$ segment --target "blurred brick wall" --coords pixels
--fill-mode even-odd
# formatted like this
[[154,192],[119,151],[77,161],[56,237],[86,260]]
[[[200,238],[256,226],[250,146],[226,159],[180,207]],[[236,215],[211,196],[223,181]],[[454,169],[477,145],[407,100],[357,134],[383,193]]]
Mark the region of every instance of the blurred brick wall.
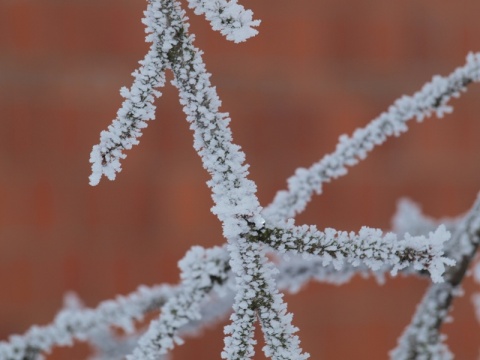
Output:
[[[209,210],[212,204],[205,182],[208,178],[191,146],[192,137],[178,103],[176,91],[169,84],[157,104],[157,119],[147,127],[139,145],[129,152],[117,181],[88,187],[90,149],[113,118],[121,100],[117,89],[132,82],[130,74],[147,49],[141,19],[145,1],[109,0],[58,1],[54,0],[0,0],[0,338],[25,331],[30,325],[48,323],[59,308],[64,291],[75,290],[90,307],[119,293],[132,292],[138,285],[178,281],[176,263],[193,243],[208,246],[222,243],[221,226]],[[245,150],[262,204],[268,204],[297,166],[308,166],[333,149],[339,134],[352,132],[382,112],[400,95],[413,93],[435,74],[446,74],[463,63],[467,52],[480,50],[480,3],[476,0],[447,1],[429,0],[375,1],[371,0],[271,1],[244,1],[262,21],[259,36],[241,45],[233,45],[211,31],[204,19],[192,18],[192,28],[223,103],[223,110],[231,113],[235,141]],[[480,87],[476,84],[455,104],[455,112],[445,119],[413,124],[409,133],[382,146],[344,178],[324,187],[325,194],[315,200],[297,222],[357,231],[361,225],[388,228],[398,197],[408,196],[421,203],[426,213],[436,216],[460,214],[471,205],[480,185]],[[409,320],[427,284],[418,280],[394,279],[384,286],[358,279],[343,287],[312,284],[297,296],[286,296],[304,346],[314,359],[384,359]],[[454,323],[447,326],[451,347],[461,360],[477,357],[479,332],[468,297],[477,287],[468,283],[466,296],[455,303]],[[222,345],[222,325],[199,339],[190,340],[175,352],[175,359],[218,358]],[[55,359],[81,359],[85,349],[77,353],[58,351]]]

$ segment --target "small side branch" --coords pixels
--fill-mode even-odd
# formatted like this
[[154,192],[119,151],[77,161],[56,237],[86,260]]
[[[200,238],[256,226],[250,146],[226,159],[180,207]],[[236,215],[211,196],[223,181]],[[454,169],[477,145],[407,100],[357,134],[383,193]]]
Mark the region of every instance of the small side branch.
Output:
[[219,247],[206,250],[198,246],[192,248],[180,262],[182,281],[174,296],[170,297],[161,310],[162,317],[151,322],[147,331],[140,339],[132,355],[127,356],[127,360],[135,360],[156,359],[158,355],[164,355],[174,348],[175,343],[179,344],[183,343],[178,334],[179,329],[190,322],[200,318],[200,306],[205,297],[210,294],[215,287],[223,287],[229,277],[228,255]]
[[448,315],[453,300],[472,260],[475,255],[480,239],[480,196],[473,207],[468,213],[453,235],[452,244],[449,250],[449,255],[457,261],[456,266],[449,268],[445,275],[445,283],[431,285],[417,309],[410,324],[406,329],[399,340],[398,345],[390,354],[392,359],[397,360],[422,359],[438,359],[445,360],[454,358],[443,341],[445,337],[440,333],[440,329]]
[[135,292],[127,296],[120,296],[115,299],[103,302],[95,309],[62,310],[56,317],[52,324],[45,326],[35,326],[31,328],[23,335],[15,335],[10,337],[8,342],[0,342],[0,360],[37,360],[40,353],[48,353],[54,346],[71,346],[74,340],[86,340],[95,330],[108,328],[110,326],[117,326],[128,332],[134,331],[134,321],[143,318],[144,314],[160,308],[176,291],[174,287],[164,285],[150,288],[141,287]]
[[260,25],[260,20],[253,20],[253,12],[246,9],[235,0],[217,0],[213,1],[203,0],[188,0],[189,7],[193,9],[196,15],[205,15],[205,17],[211,24],[213,30],[218,31],[229,40],[237,43],[245,41],[254,36],[259,32],[254,28]]
[[[148,4],[143,21],[146,26],[147,37],[145,41],[153,43],[144,59],[140,63],[139,69],[133,72],[134,81],[130,89],[123,87],[120,92],[125,99],[114,120],[107,131],[101,131],[99,144],[94,146],[90,155],[90,162],[92,166],[92,173],[90,177],[90,185],[94,186],[98,184],[102,176],[106,176],[109,180],[114,180],[117,173],[121,171],[120,160],[126,157],[124,151],[139,143],[138,139],[142,134],[142,129],[147,126],[147,121],[155,119],[155,111],[154,100],[162,94],[155,89],[165,86],[165,71],[168,66],[167,54],[171,47],[171,29],[167,27],[166,19],[159,6],[158,2],[153,1]],[[153,36],[159,32],[162,36]]]
[[428,236],[411,236],[407,234],[403,240],[398,240],[396,235],[392,233],[383,234],[382,230],[363,227],[359,233],[340,231],[329,229],[322,231],[317,230],[315,226],[295,226],[291,225],[284,228],[266,228],[260,231],[256,237],[251,237],[251,241],[260,241],[281,252],[291,251],[297,253],[314,255],[320,259],[324,266],[332,265],[340,271],[346,263],[355,266],[363,264],[374,271],[386,266],[390,267],[393,275],[400,270],[410,266],[417,270],[428,270],[434,282],[443,282],[442,276],[445,270],[445,265],[452,266],[455,262],[443,256],[443,244],[451,237],[443,225],[439,226],[435,232],[431,232]]

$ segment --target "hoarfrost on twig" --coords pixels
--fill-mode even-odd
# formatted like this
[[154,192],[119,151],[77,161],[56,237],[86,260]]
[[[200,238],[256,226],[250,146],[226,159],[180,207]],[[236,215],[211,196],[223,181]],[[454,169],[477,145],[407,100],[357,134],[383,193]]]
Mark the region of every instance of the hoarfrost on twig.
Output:
[[472,208],[459,222],[455,230],[449,249],[449,255],[456,261],[456,265],[448,269],[445,275],[445,284],[433,284],[428,288],[411,321],[400,338],[397,346],[390,354],[392,359],[397,360],[422,359],[435,359],[446,360],[453,359],[453,356],[444,342],[446,336],[441,334],[440,330],[449,313],[453,299],[459,291],[459,287],[476,252],[480,238],[480,195]]
[[[323,270],[330,268],[351,275],[352,269],[382,271],[388,268],[394,273],[409,266],[417,270],[428,270],[434,282],[440,282],[446,266],[454,263],[443,256],[443,244],[450,237],[444,226],[439,226],[427,236],[405,234],[401,241],[395,235],[364,227],[357,234],[328,229],[320,231],[313,226],[295,226],[291,219],[304,210],[314,193],[321,193],[322,184],[347,173],[347,169],[366,157],[371,150],[393,135],[397,136],[407,130],[406,122],[414,118],[420,121],[434,113],[439,117],[453,110],[447,104],[450,99],[457,96],[472,82],[480,80],[480,54],[470,54],[465,65],[446,77],[435,77],[413,96],[400,98],[389,109],[364,128],[356,130],[351,137],[342,136],[334,152],[307,169],[299,169],[288,181],[288,190],[279,193],[272,204],[262,211],[256,195],[256,184],[248,178],[248,166],[240,146],[233,144],[228,115],[219,111],[220,102],[201,57],[201,51],[193,46],[193,36],[188,34],[188,23],[179,2],[171,0],[150,0],[145,15],[150,50],[134,75],[132,88],[120,90],[125,100],[108,130],[101,133],[100,143],[91,152],[92,174],[89,182],[95,186],[103,175],[112,180],[121,169],[120,162],[125,156],[124,151],[137,144],[147,120],[154,119],[154,98],[161,95],[156,89],[164,84],[164,71],[170,68],[174,74],[173,84],[179,89],[180,99],[194,135],[194,146],[211,178],[209,182],[214,202],[213,211],[221,221],[228,246],[223,248],[203,249],[195,246],[180,263],[182,280],[176,288],[163,287],[149,291],[142,289],[142,299],[121,298],[114,302],[105,302],[95,310],[81,309],[61,311],[51,326],[31,328],[24,336],[11,337],[9,343],[0,343],[0,354],[6,359],[33,359],[53,346],[69,344],[75,339],[86,340],[94,330],[116,325],[133,332],[133,320],[162,304],[161,317],[152,323],[128,359],[156,359],[182,341],[178,336],[181,329],[200,319],[202,305],[214,288],[223,289],[234,275],[236,282],[232,322],[226,329],[225,349],[221,356],[226,359],[248,359],[254,355],[253,327],[256,320],[261,324],[266,344],[263,352],[274,359],[305,359],[309,356],[303,352],[275,280],[278,271],[266,255],[266,245],[280,252],[303,253],[321,263]],[[204,14],[214,28],[234,42],[240,42],[256,34],[257,20],[253,20],[251,11],[245,9],[234,0],[189,0],[189,4],[197,14]],[[461,245],[448,247],[455,259],[460,262],[476,247],[462,237]],[[281,265],[282,270],[289,269],[295,274],[295,268]],[[435,287],[443,290],[449,283]]]

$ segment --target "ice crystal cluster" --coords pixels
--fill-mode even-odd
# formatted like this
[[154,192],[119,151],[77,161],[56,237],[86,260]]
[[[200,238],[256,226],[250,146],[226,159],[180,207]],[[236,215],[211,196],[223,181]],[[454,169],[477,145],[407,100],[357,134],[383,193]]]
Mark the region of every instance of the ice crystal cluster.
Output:
[[[355,275],[372,276],[383,282],[386,274],[402,272],[407,275],[430,276],[433,283],[391,355],[393,359],[450,359],[451,355],[439,331],[468,266],[476,251],[480,226],[480,201],[465,215],[453,220],[438,221],[423,215],[418,206],[409,201],[402,201],[394,221],[394,233],[364,226],[356,233],[329,228],[320,230],[314,225],[295,225],[294,217],[305,209],[314,194],[321,194],[323,184],[346,174],[349,168],[367,157],[372,150],[392,136],[398,136],[407,131],[410,120],[420,121],[433,115],[440,117],[452,111],[449,100],[460,95],[470,83],[480,81],[480,54],[468,54],[466,64],[445,77],[437,76],[411,96],[403,96],[365,127],[355,130],[351,136],[342,135],[335,150],[308,168],[299,168],[289,180],[287,189],[279,192],[271,204],[262,209],[256,195],[256,185],[248,176],[248,165],[242,149],[233,142],[229,115],[220,111],[221,104],[202,59],[202,52],[196,48],[182,4],[175,0],[149,0],[144,19],[150,49],[135,72],[132,87],[120,89],[124,101],[111,125],[100,134],[100,143],[93,147],[90,158],[92,166],[91,185],[97,185],[103,176],[113,181],[121,169],[121,162],[126,156],[125,151],[138,144],[141,132],[155,116],[154,100],[161,95],[159,88],[165,85],[165,72],[170,71],[174,77],[172,84],[178,88],[180,101],[193,134],[193,145],[210,177],[208,182],[214,203],[212,211],[218,218],[226,241],[224,246],[207,249],[194,246],[180,262],[180,282],[174,286],[165,285],[149,288],[142,287],[130,295],[103,302],[95,309],[86,309],[77,300],[64,308],[50,325],[32,328],[23,335],[16,335],[0,344],[0,360],[38,359],[56,346],[70,345],[75,340],[90,342],[95,350],[94,359],[126,358],[130,360],[166,359],[171,350],[207,324],[217,321],[233,310],[225,330],[224,350],[218,355],[229,360],[252,359],[255,353],[254,329],[258,322],[265,341],[263,352],[267,358],[290,360],[308,359],[309,355],[303,351],[281,291],[297,292],[308,280],[342,284]],[[254,20],[252,12],[233,0],[188,0],[188,6],[211,23],[212,28],[234,42],[242,42],[257,34],[258,20]],[[135,326],[135,322],[154,310],[161,314],[143,330]],[[113,336],[111,326],[121,327],[128,334],[123,337]]]

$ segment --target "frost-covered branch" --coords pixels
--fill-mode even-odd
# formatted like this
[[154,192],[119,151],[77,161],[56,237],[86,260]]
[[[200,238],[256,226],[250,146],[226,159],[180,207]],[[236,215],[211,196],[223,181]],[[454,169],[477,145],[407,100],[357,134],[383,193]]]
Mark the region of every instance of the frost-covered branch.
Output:
[[447,104],[452,97],[458,97],[470,83],[480,81],[480,53],[470,53],[467,57],[466,64],[458,68],[446,77],[436,76],[419,91],[412,96],[404,96],[395,101],[388,110],[372,121],[366,127],[357,129],[351,137],[342,134],[334,152],[326,156],[320,161],[314,164],[309,169],[301,168],[297,169],[295,175],[288,179],[288,190],[282,191],[277,194],[272,205],[265,209],[263,213],[266,218],[274,222],[294,217],[304,210],[314,193],[321,194],[323,184],[346,174],[347,168],[366,158],[369,152],[392,136],[397,136],[408,130],[407,122],[415,118],[419,122],[435,113],[439,118],[453,109]]
[[178,335],[179,328],[201,317],[200,306],[207,295],[216,287],[221,287],[227,282],[229,275],[228,254],[218,247],[206,250],[198,246],[192,248],[178,264],[181,270],[181,283],[175,294],[170,298],[161,309],[161,318],[151,322],[147,331],[140,339],[133,353],[126,359],[133,360],[140,360],[155,359],[160,355],[164,355],[174,347],[175,343],[179,344],[183,342]]
[[[173,84],[179,88],[181,101],[194,134],[194,146],[201,158],[205,169],[211,174],[212,178],[209,183],[215,205],[212,210],[222,222],[224,235],[230,244],[231,266],[236,275],[239,294],[244,293],[247,297],[237,297],[234,307],[235,311],[242,312],[247,304],[248,312],[256,316],[258,310],[261,319],[278,319],[284,326],[266,328],[267,321],[262,321],[263,328],[269,353],[273,354],[274,358],[299,358],[301,351],[298,347],[298,339],[290,334],[295,330],[288,322],[289,318],[285,314],[285,307],[282,302],[273,278],[273,273],[262,248],[257,244],[249,244],[244,238],[251,230],[260,228],[264,222],[260,214],[261,209],[255,194],[256,190],[255,184],[247,178],[247,167],[244,163],[245,157],[239,146],[233,144],[227,115],[219,112],[220,101],[209,81],[209,76],[201,58],[201,52],[193,46],[193,37],[188,34],[188,26],[183,12],[176,1],[159,1],[160,5],[155,14],[155,18],[162,18],[172,32],[165,41],[173,45],[169,50],[167,56],[175,78]],[[239,317],[233,316],[233,323],[228,329],[232,334],[230,339],[239,339],[240,343],[227,339],[223,355],[230,359],[245,359],[244,348],[250,348],[251,340],[253,336],[252,315],[247,320],[245,316]],[[146,358],[153,358],[155,354],[162,351],[158,342],[140,341],[136,352]],[[262,303],[266,310],[255,305],[254,301]],[[250,282],[244,279],[250,275]]]
[[[124,100],[122,107],[118,110],[116,118],[109,127],[107,131],[102,131],[100,135],[100,143],[93,147],[90,157],[92,165],[92,173],[90,177],[90,185],[97,185],[103,175],[112,181],[121,170],[120,160],[126,157],[124,151],[139,143],[138,139],[142,134],[142,129],[147,126],[147,121],[154,119],[155,108],[154,103],[155,97],[160,97],[162,93],[155,89],[165,86],[165,70],[169,67],[172,44],[175,30],[165,21],[169,20],[161,12],[162,2],[158,0],[148,0],[148,5],[143,22],[146,26],[146,41],[152,43],[150,49],[145,57],[140,63],[140,67],[133,72],[134,81],[130,89],[123,87],[120,92]],[[189,6],[194,9],[196,14],[204,14],[214,30],[219,31],[228,39],[237,43],[242,42],[255,35],[259,32],[254,28],[260,24],[260,20],[253,20],[253,14],[251,10],[247,10],[235,0],[228,1],[224,0],[189,0]]]
[[[181,262],[182,272],[182,282],[175,287],[161,286],[150,288],[142,287],[132,294],[104,302],[94,309],[89,309],[78,306],[68,306],[67,310],[62,310],[51,325],[33,328],[23,335],[12,336],[8,342],[0,342],[0,359],[5,360],[34,360],[42,353],[48,353],[54,346],[71,346],[75,340],[90,342],[97,351],[94,359],[115,359],[133,350],[138,341],[138,336],[118,338],[110,334],[109,329],[113,326],[121,327],[129,334],[137,332],[132,324],[151,312],[160,310],[164,313],[168,313],[168,323],[163,317],[155,327],[168,326],[168,330],[173,332],[166,335],[167,341],[163,342],[173,346],[172,339],[193,335],[210,323],[215,322],[231,311],[233,299],[233,278],[229,266],[228,252],[223,248],[202,249],[198,247],[191,250],[186,258]],[[184,310],[189,308],[190,303],[195,307],[200,306],[201,319],[195,312],[186,314]],[[295,272],[295,265],[289,265],[288,270]],[[180,312],[175,314],[177,306]],[[173,323],[176,327],[172,328]]]
[[399,340],[398,347],[390,353],[391,358],[395,360],[426,359],[424,360],[452,360],[453,356],[444,341],[447,337],[439,332],[440,325],[444,322],[448,315],[448,309],[454,293],[454,289],[449,282],[430,286],[421,302],[418,306],[415,314],[409,326]]
[[169,41],[172,30],[165,22],[164,18],[158,16],[159,2],[150,0],[142,22],[146,25],[146,41],[153,43],[144,59],[140,63],[139,69],[133,72],[134,81],[130,89],[123,87],[120,92],[125,99],[117,113],[117,117],[109,127],[107,131],[102,131],[100,135],[100,143],[93,147],[90,157],[92,165],[92,173],[90,177],[90,185],[97,185],[103,175],[113,181],[117,173],[121,171],[120,160],[127,156],[122,152],[139,143],[137,138],[142,135],[141,130],[147,126],[146,121],[155,119],[155,113],[154,99],[162,94],[155,89],[163,86],[165,82],[165,71],[168,66],[167,54],[172,45]]
[[[231,309],[232,299],[231,293],[233,277],[230,269],[228,252],[223,248],[216,247],[205,250],[200,247],[193,247],[179,264],[181,271],[181,283],[176,286],[161,285],[149,288],[141,286],[137,291],[125,296],[120,296],[115,299],[103,302],[95,309],[84,308],[75,297],[66,296],[67,307],[59,313],[51,325],[40,327],[33,327],[23,335],[14,335],[6,342],[0,342],[0,360],[35,360],[42,353],[49,353],[54,346],[71,346],[75,340],[90,342],[95,349],[103,350],[96,355],[98,359],[108,359],[126,351],[132,351],[138,340],[138,336],[119,339],[111,335],[110,330],[112,326],[120,327],[128,334],[137,333],[134,323],[142,319],[149,313],[160,310],[166,315],[161,322],[150,326],[156,329],[160,328],[166,334],[162,344],[166,347],[167,343],[172,344],[172,340],[178,339],[177,329],[182,336],[191,336],[207,324],[221,318]],[[201,321],[197,311],[200,306]],[[207,297],[206,301],[201,301]]]
[[[297,336],[274,279],[275,269],[265,254],[265,244],[282,252],[289,251],[314,255],[326,267],[330,266],[339,271],[359,266],[361,272],[367,267],[375,270],[390,267],[394,273],[409,266],[419,270],[429,270],[434,281],[441,281],[445,266],[453,263],[443,256],[442,246],[448,235],[444,227],[440,227],[428,237],[405,235],[405,240],[398,241],[394,234],[383,234],[380,230],[364,228],[357,234],[328,229],[322,232],[313,227],[296,227],[288,220],[304,209],[314,192],[320,193],[322,183],[345,174],[348,166],[355,165],[377,145],[382,143],[389,137],[407,131],[406,122],[413,117],[419,121],[435,112],[439,117],[452,109],[446,104],[452,96],[458,96],[468,84],[480,78],[479,55],[468,55],[467,64],[446,78],[436,77],[414,96],[401,98],[385,113],[364,128],[356,131],[351,138],[343,135],[335,151],[308,169],[300,169],[289,181],[289,190],[278,195],[273,204],[263,212],[256,196],[256,185],[247,178],[248,172],[244,153],[232,141],[228,115],[219,112],[220,101],[210,81],[199,50],[193,46],[193,36],[188,34],[188,23],[179,2],[171,0],[149,0],[145,21],[149,34],[146,39],[154,43],[136,76],[132,90],[122,92],[126,99],[118,116],[107,132],[102,132],[100,145],[94,147],[91,158],[93,174],[90,179],[92,184],[97,184],[103,174],[112,180],[120,169],[120,159],[126,156],[121,152],[137,143],[140,128],[146,125],[145,121],[153,117],[153,103],[154,88],[163,84],[164,69],[171,69],[174,75],[173,84],[179,89],[180,99],[194,135],[194,147],[200,155],[204,167],[212,177],[208,184],[212,190],[213,210],[222,223],[224,236],[228,240],[229,266],[213,268],[217,277],[222,273],[222,282],[227,280],[230,267],[235,277],[237,293],[233,307],[232,324],[226,327],[225,349],[221,356],[227,359],[247,359],[254,355],[253,324],[258,319],[261,324],[266,343],[265,354],[275,359],[303,359],[309,355],[302,354]],[[168,300],[162,309],[160,319],[152,324],[129,359],[153,359],[173,348],[181,327],[199,318],[201,304],[214,286],[200,276],[204,265],[212,259],[206,251],[198,264],[191,262],[188,255],[183,261],[182,281],[177,294]],[[256,34],[257,21],[252,19],[252,11],[246,10],[235,1],[213,0],[189,0],[189,4],[197,14],[204,14],[214,28],[231,40],[238,42]],[[268,220],[266,225],[263,216]]]
[[159,309],[175,292],[175,288],[165,285],[150,288],[141,287],[135,292],[126,296],[120,296],[113,300],[109,300],[102,303],[95,309],[67,309],[62,311],[57,315],[52,324],[45,326],[35,326],[31,328],[23,335],[14,335],[10,337],[8,342],[0,342],[0,360],[36,360],[40,353],[48,353],[54,346],[71,346],[74,340],[85,341],[93,331],[111,326],[117,326],[131,333],[134,329],[134,321],[143,318],[145,313]]
[[[62,334],[58,337],[44,336],[38,332],[34,337],[30,331],[24,335],[11,337],[10,343],[0,343],[0,355],[16,348],[15,355],[5,358],[9,360],[32,359],[40,352],[48,352],[54,346],[70,345],[74,340],[89,341],[96,348],[103,344],[104,356],[96,355],[101,359],[109,359],[108,355],[114,356],[132,350],[138,339],[134,338],[118,339],[108,335],[107,329],[114,325],[121,326],[130,333],[134,329],[131,325],[136,320],[142,319],[147,313],[161,309],[162,313],[168,313],[168,322],[163,318],[159,319],[160,325],[166,326],[173,332],[166,335],[169,345],[173,346],[172,340],[179,337],[190,336],[208,324],[224,316],[232,307],[232,299],[231,295],[215,296],[215,293],[229,293],[235,289],[232,285],[233,275],[230,269],[228,251],[223,247],[204,250],[200,248],[191,251],[181,263],[181,283],[176,287],[156,287],[151,289],[143,288],[127,296],[102,303],[95,309],[69,309],[60,313],[52,325],[40,328],[41,332]],[[323,260],[318,258],[309,259],[299,258],[291,260],[279,259],[277,264],[280,271],[277,278],[279,289],[295,292],[309,281],[315,280],[333,282],[350,277],[359,272],[370,275],[373,273],[364,265],[355,266],[345,262],[340,270],[334,268],[332,264],[323,267]],[[186,313],[183,309],[189,309],[190,304],[197,308],[200,306],[201,318],[196,318],[197,312]],[[88,326],[76,320],[84,316],[90,320]],[[33,346],[43,339],[48,340],[40,346]],[[240,309],[236,316],[243,313]],[[62,318],[62,325],[57,321]],[[372,275],[379,275],[375,271]],[[243,292],[240,296],[247,296]],[[69,332],[62,332],[67,328]],[[153,328],[158,328],[158,324]]]
[[440,329],[447,316],[454,298],[459,291],[459,287],[476,252],[480,238],[480,196],[473,207],[464,218],[455,231],[450,249],[450,256],[456,260],[457,264],[446,271],[444,284],[434,284],[429,287],[410,324],[406,329],[400,339],[397,348],[392,351],[390,355],[395,360],[424,359],[446,360],[454,358],[443,341],[446,337],[440,333]]
[[[201,305],[201,318],[194,320],[190,320],[183,326],[178,329],[179,337],[183,339],[191,337],[199,337],[207,327],[213,326],[226,319],[232,308],[234,291],[230,285],[224,284],[223,286],[215,285],[216,290],[209,293],[205,300]],[[143,331],[141,330],[134,334],[119,336],[115,334],[109,329],[106,331],[100,331],[91,335],[87,341],[94,351],[94,355],[88,360],[116,360],[125,358],[127,355],[133,352]],[[157,360],[166,360],[170,359],[170,354],[159,355]],[[221,295],[216,294],[217,290],[221,290]],[[228,266],[228,260],[224,263]]]
[[296,253],[310,254],[320,258],[324,266],[332,265],[340,271],[347,263],[356,266],[363,264],[374,271],[378,270],[386,265],[391,268],[392,275],[411,265],[416,270],[428,270],[434,282],[441,282],[446,265],[451,266],[455,263],[443,256],[443,244],[451,237],[443,225],[426,237],[422,235],[418,236],[411,236],[406,234],[404,240],[398,240],[394,233],[383,234],[381,230],[363,227],[359,233],[340,231],[329,229],[322,231],[317,230],[315,226],[295,226],[291,225],[284,229],[278,228],[272,229],[266,228],[259,232],[255,239],[263,242],[281,252],[292,251]]
[[253,12],[246,9],[235,0],[213,0],[188,0],[189,7],[193,9],[196,15],[205,15],[205,17],[211,24],[213,30],[218,31],[229,40],[237,43],[245,41],[249,38],[254,36],[259,33],[255,28],[260,24],[260,20],[253,20]]
[[[244,240],[243,248],[246,252],[231,250],[233,263],[250,262],[250,266],[244,268],[241,278],[241,285],[237,285],[237,292],[233,308],[234,312],[231,318],[232,324],[225,328],[225,332],[231,335],[225,339],[225,348],[221,358],[232,359],[247,359],[254,355],[253,346],[255,342],[253,338],[253,324],[257,313],[264,334],[266,345],[263,349],[266,355],[276,359],[307,359],[309,354],[302,354],[299,345],[299,338],[293,334],[298,330],[291,325],[291,315],[286,313],[286,305],[283,304],[282,297],[279,293],[273,281],[268,281],[267,276],[273,276],[277,271],[267,259],[260,244]],[[253,258],[253,262],[249,259]]]
[[[295,293],[300,290],[302,286],[311,281],[341,285],[348,282],[355,276],[360,276],[364,278],[368,278],[373,277],[380,285],[386,281],[385,276],[392,270],[392,266],[384,266],[377,270],[373,271],[365,264],[361,263],[355,266],[349,263],[344,262],[340,268],[335,268],[333,264],[325,265],[323,260],[317,257],[307,258],[301,255],[293,255],[289,254],[281,258],[278,262],[279,275],[277,279],[278,286],[291,292]],[[451,219],[447,218],[438,220],[423,214],[419,206],[409,199],[401,199],[398,203],[396,214],[393,217],[392,231],[399,237],[404,237],[407,233],[413,236],[421,236],[434,231],[443,224],[449,232],[453,232],[458,224],[461,217]],[[407,275],[423,275],[426,271],[418,271],[410,267],[401,270],[401,273]],[[445,254],[448,258],[448,249],[451,245],[452,241],[448,241],[444,243]]]
[[[117,335],[111,325],[103,322],[103,326],[101,325],[93,326],[83,340],[88,342],[92,349],[93,353],[89,358],[89,360],[118,360],[128,353],[134,346],[138,340],[136,334]],[[76,293],[72,292],[67,292],[64,297],[64,310],[84,310],[85,306]],[[72,341],[74,340],[74,336],[72,336]],[[157,359],[160,360],[167,360],[165,359]]]
[[[317,257],[305,257],[301,255],[293,255],[289,254],[278,260],[279,275],[277,279],[279,288],[295,293],[304,285],[310,281],[314,281],[339,285],[349,282],[353,276],[360,276],[364,278],[372,277],[380,284],[385,283],[385,276],[392,270],[392,266],[385,265],[374,271],[364,263],[353,265],[347,262],[334,266],[332,262],[324,266],[324,260]],[[465,219],[465,215],[449,218],[436,219],[422,213],[419,205],[406,198],[398,201],[397,210],[392,220],[392,231],[400,238],[407,236],[424,236],[436,230],[439,226],[444,225],[448,232],[454,233],[461,222]],[[402,275],[427,275],[427,270],[416,270],[412,267],[408,267],[401,270]],[[454,240],[445,241],[443,248],[446,257],[450,256],[451,249],[455,249]]]

